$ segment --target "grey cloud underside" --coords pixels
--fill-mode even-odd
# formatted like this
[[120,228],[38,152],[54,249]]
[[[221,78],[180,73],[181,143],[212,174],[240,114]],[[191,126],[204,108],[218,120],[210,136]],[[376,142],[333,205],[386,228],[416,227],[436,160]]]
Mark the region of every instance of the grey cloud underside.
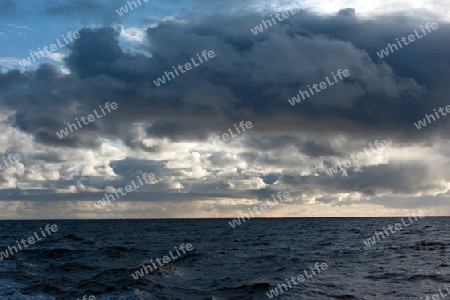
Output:
[[[95,138],[102,134],[120,135],[120,125],[135,121],[148,122],[147,134],[179,140],[184,138],[204,140],[210,131],[225,131],[239,120],[250,120],[256,124],[254,131],[269,132],[275,130],[288,134],[304,131],[311,132],[342,132],[359,135],[385,136],[402,141],[424,139],[423,131],[417,131],[411,124],[435,107],[448,105],[445,95],[450,60],[446,52],[449,41],[449,26],[445,24],[425,38],[388,57],[385,63],[376,58],[375,52],[383,48],[397,36],[411,32],[412,27],[402,19],[393,17],[389,20],[396,33],[386,34],[385,20],[363,22],[354,17],[315,18],[302,12],[254,37],[249,28],[260,21],[259,17],[209,19],[200,24],[190,25],[167,22],[148,30],[149,42],[147,46],[153,57],[124,53],[117,42],[118,32],[111,28],[81,30],[81,38],[76,41],[66,63],[72,72],[71,76],[63,76],[53,67],[42,65],[35,73],[27,76],[11,72],[1,76],[1,86],[10,91],[2,102],[17,111],[16,120],[19,128],[40,137],[43,143],[76,147],[98,145]],[[87,126],[63,140],[59,140],[53,133],[77,117],[90,112],[106,101],[116,101],[120,108],[109,116]],[[286,101],[311,84],[318,83],[338,69],[349,69],[351,76],[293,107]],[[157,88],[152,81],[171,70],[173,65],[184,64],[204,49],[216,51],[215,58]],[[434,123],[433,135],[447,130],[446,122]],[[43,122],[42,109],[52,112],[43,126],[35,126]],[[18,84],[25,81],[26,89],[14,90],[11,81]],[[75,111],[67,111],[67,106],[75,101],[81,106]],[[223,25],[227,21],[236,29],[240,23],[240,29],[235,31]],[[87,131],[98,133],[85,138]],[[350,27],[355,31],[355,36],[349,35]],[[402,68],[407,60],[410,68]]]
[[[449,105],[450,58],[448,51],[450,40],[450,24],[440,23],[438,30],[381,60],[375,53],[399,37],[409,35],[424,22],[422,17],[388,16],[379,19],[361,20],[349,8],[332,17],[320,17],[301,12],[255,36],[249,30],[261,22],[261,16],[253,14],[239,17],[217,16],[211,18],[191,20],[188,24],[172,21],[161,22],[158,27],[147,29],[147,41],[143,46],[152,56],[126,53],[118,44],[119,31],[108,27],[97,29],[80,29],[81,38],[75,41],[65,63],[72,73],[64,76],[57,66],[42,64],[37,70],[21,73],[15,70],[0,74],[1,105],[16,112],[9,120],[16,128],[33,136],[37,142],[60,149],[81,148],[99,149],[103,137],[118,139],[132,149],[152,153],[162,153],[165,147],[144,145],[142,138],[167,138],[173,143],[188,141],[206,142],[209,135],[224,133],[242,120],[252,122],[254,126],[240,141],[245,148],[234,160],[218,149],[205,159],[210,177],[201,183],[185,178],[180,182],[189,192],[175,197],[194,199],[193,195],[206,197],[219,194],[234,197],[252,196],[263,199],[272,192],[271,188],[259,190],[230,191],[227,176],[216,178],[216,168],[228,165],[240,159],[261,169],[279,166],[284,172],[238,174],[232,179],[241,180],[260,178],[270,185],[277,181],[287,190],[313,192],[321,190],[328,193],[357,191],[369,196],[385,193],[404,195],[440,187],[436,176],[426,172],[427,168],[405,163],[363,167],[363,172],[354,172],[347,176],[300,176],[295,173],[295,166],[307,168],[323,167],[330,160],[361,150],[367,143],[382,139],[394,141],[396,145],[426,144],[437,138],[448,136],[449,122],[444,119],[418,131],[412,124],[437,107]],[[103,188],[108,185],[123,186],[131,175],[150,170],[164,178],[182,174],[182,169],[166,167],[167,162],[127,161],[129,170],[115,164],[114,172],[121,177],[121,181],[104,182],[96,188]],[[319,83],[337,69],[349,69],[351,76],[292,107],[287,101],[310,84]],[[85,117],[107,101],[118,103],[119,109],[61,139],[54,134],[81,115]],[[203,50],[214,50],[216,57],[159,87],[152,82],[175,66],[188,62]],[[339,148],[333,141],[337,133],[352,141]],[[333,197],[323,197],[319,202],[330,203]],[[143,130],[139,131],[131,125],[141,122]],[[168,189],[161,181],[157,187]],[[84,184],[94,186],[88,179]]]

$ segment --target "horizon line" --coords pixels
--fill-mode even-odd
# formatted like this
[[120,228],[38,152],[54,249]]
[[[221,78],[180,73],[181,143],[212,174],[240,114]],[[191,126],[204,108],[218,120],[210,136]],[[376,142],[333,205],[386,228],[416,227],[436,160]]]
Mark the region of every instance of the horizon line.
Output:
[[[221,219],[225,220],[234,219],[240,219],[241,217],[222,217],[218,218],[115,218],[99,219],[95,218],[91,219],[82,218],[66,219],[50,219],[46,218],[40,219],[0,219],[0,221],[55,221],[59,220],[59,221],[82,220],[198,220]],[[301,219],[299,218],[305,219],[309,218],[313,219],[324,218],[398,218],[411,217],[411,215],[407,215],[405,216],[380,216],[376,217],[372,216],[336,216],[314,217],[255,217],[250,219]],[[445,218],[450,216],[424,216],[424,218]]]

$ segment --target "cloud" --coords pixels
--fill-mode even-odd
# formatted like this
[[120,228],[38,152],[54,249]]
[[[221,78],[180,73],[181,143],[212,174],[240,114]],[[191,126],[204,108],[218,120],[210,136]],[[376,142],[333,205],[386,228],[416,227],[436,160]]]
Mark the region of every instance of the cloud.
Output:
[[[24,142],[24,170],[18,169],[5,174],[4,181],[8,188],[0,192],[5,200],[67,201],[100,199],[109,186],[122,187],[144,172],[154,172],[158,180],[123,200],[161,202],[173,207],[172,201],[189,202],[216,199],[227,202],[217,212],[244,199],[263,200],[276,191],[289,191],[293,198],[291,205],[300,207],[316,201],[322,205],[342,205],[371,198],[425,196],[447,193],[447,172],[434,173],[432,156],[438,157],[441,165],[448,164],[443,151],[449,123],[443,119],[419,131],[412,124],[439,106],[448,105],[450,59],[447,54],[449,23],[441,22],[438,30],[381,61],[375,53],[397,38],[412,33],[423,20],[422,16],[387,16],[363,20],[349,8],[331,16],[319,16],[303,11],[255,35],[249,30],[261,22],[260,14],[187,18],[182,23],[169,17],[132,38],[130,28],[83,28],[63,61],[70,74],[51,63],[42,64],[36,69],[23,72],[16,70],[0,73],[0,107],[11,112],[3,121],[8,128],[30,138]],[[410,148],[428,149],[422,160],[401,161],[401,156],[390,157],[388,162],[376,162],[371,158],[360,162],[344,173],[334,176],[325,175],[324,168],[378,139],[389,140],[392,152]],[[82,116],[86,116],[106,102],[117,102],[119,109],[59,140],[55,133]],[[350,76],[294,106],[287,101],[309,85],[322,82],[338,70],[349,69]],[[152,81],[200,54],[204,50],[213,50],[216,57],[158,87]],[[242,120],[252,122],[253,128],[225,143],[213,144],[209,140],[213,135],[226,133]],[[133,54],[121,47],[120,38],[132,39],[134,44]],[[67,9],[57,4],[54,12]]]

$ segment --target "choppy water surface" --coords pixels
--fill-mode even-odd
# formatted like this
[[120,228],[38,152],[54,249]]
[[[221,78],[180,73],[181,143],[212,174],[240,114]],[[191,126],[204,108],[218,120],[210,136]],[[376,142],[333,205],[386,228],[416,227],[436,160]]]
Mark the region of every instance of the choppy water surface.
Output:
[[[433,294],[445,284],[450,284],[450,255],[449,218],[432,218],[426,217],[384,239],[368,249],[362,242],[384,227],[398,223],[400,218],[324,218],[252,219],[234,229],[228,224],[229,219],[173,220],[133,220],[17,221],[0,221],[0,251],[4,251],[8,245],[13,246],[16,240],[26,239],[47,224],[56,224],[60,230],[0,263],[0,299],[82,299],[83,295],[93,295],[99,299],[269,299],[266,293],[292,276],[296,277],[316,262],[327,263],[328,269],[283,293],[274,299],[418,299],[426,294]],[[136,280],[131,276],[142,264],[167,255],[182,243],[191,243],[194,249],[181,258],[162,267],[158,271]]]

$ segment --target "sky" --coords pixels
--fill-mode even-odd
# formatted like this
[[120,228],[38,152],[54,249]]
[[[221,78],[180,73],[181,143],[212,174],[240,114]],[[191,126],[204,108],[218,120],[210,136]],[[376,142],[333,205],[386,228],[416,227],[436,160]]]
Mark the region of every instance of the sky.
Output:
[[[415,123],[450,103],[450,55],[450,29],[449,0],[419,1],[349,1],[178,0],[148,1],[120,16],[116,11],[128,3],[118,0],[0,1],[0,170],[0,219],[202,218],[236,218],[280,192],[289,192],[290,199],[261,213],[258,217],[327,217],[402,216],[420,208],[428,216],[449,215],[450,177],[449,142],[450,117],[443,116],[417,130]],[[117,108],[61,138],[57,134],[68,125],[108,103],[117,103]],[[195,60],[205,50],[214,52],[214,57],[159,86],[153,82],[173,68]],[[109,204],[98,207],[93,203],[129,184],[146,173],[156,177]],[[288,101],[315,83],[325,82],[326,76],[335,83],[294,105]],[[291,10],[298,12],[255,35],[251,30],[276,13]],[[404,37],[414,34],[416,30],[424,36],[381,58],[377,53]],[[27,65],[22,63],[33,52],[56,43],[57,38],[64,46]],[[252,123],[251,127],[226,141],[215,141],[214,137],[233,131],[241,121]],[[330,168],[361,152],[366,154],[329,175]],[[331,76],[347,69],[350,75],[334,81]],[[80,34],[65,45],[62,39],[70,32]],[[423,34],[421,30],[428,22],[439,26]],[[6,161],[9,154],[21,156],[19,161]],[[386,141],[384,147],[374,147],[381,141]]]

